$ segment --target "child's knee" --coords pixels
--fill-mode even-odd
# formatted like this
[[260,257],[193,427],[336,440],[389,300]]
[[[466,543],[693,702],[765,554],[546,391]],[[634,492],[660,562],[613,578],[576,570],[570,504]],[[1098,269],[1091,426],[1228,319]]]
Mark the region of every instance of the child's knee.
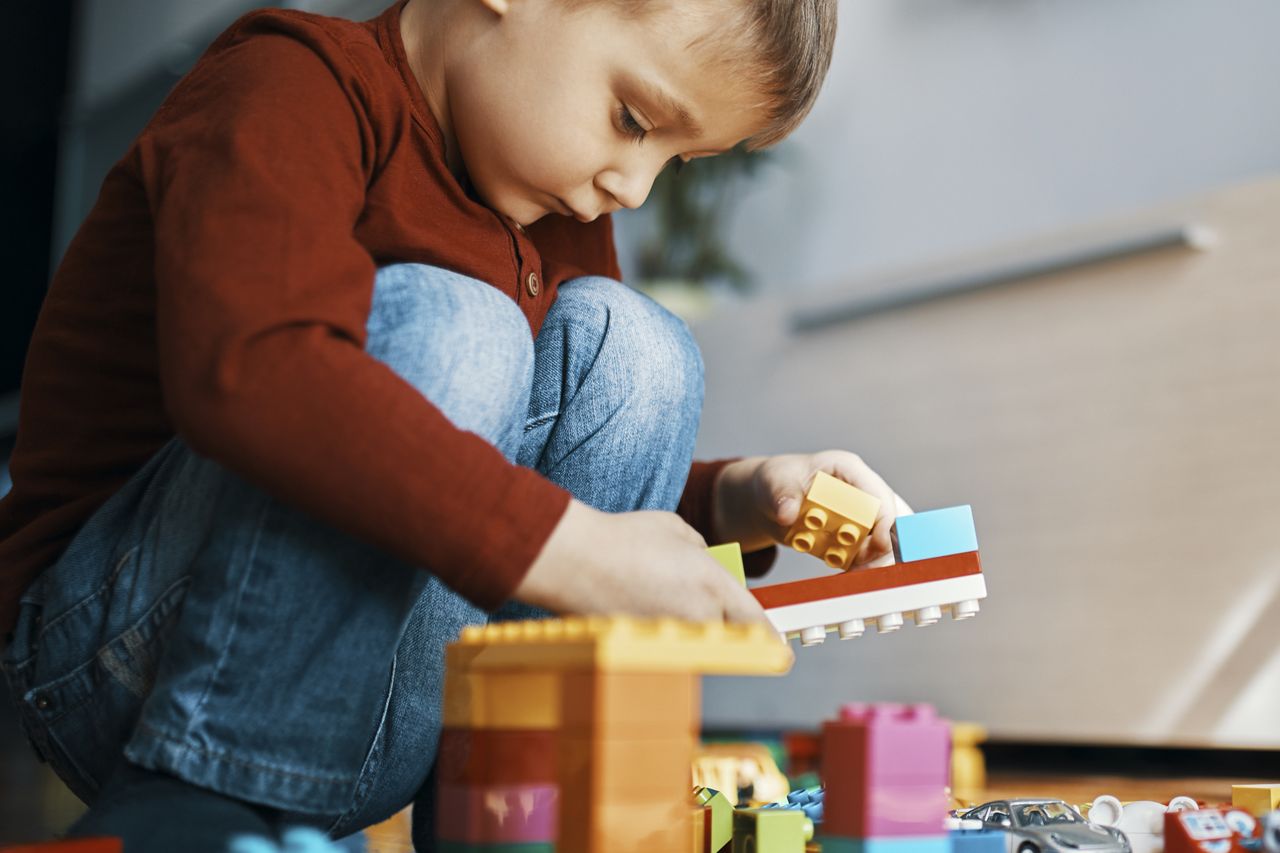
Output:
[[614,280],[601,277],[583,277],[566,282],[561,288],[559,298],[565,302],[564,312],[573,318],[572,325],[599,337],[600,356],[609,360],[605,368],[619,377],[618,389],[651,402],[682,411],[700,412],[704,388],[704,369],[700,350],[686,323],[656,301]]
[[523,414],[532,380],[533,342],[529,324],[518,306],[504,293],[485,283],[446,269],[420,264],[398,264],[378,270],[368,324],[367,352],[385,363],[439,407],[460,427],[486,434],[485,423],[491,420],[495,409],[510,401],[512,410],[497,419],[504,422],[507,414]]

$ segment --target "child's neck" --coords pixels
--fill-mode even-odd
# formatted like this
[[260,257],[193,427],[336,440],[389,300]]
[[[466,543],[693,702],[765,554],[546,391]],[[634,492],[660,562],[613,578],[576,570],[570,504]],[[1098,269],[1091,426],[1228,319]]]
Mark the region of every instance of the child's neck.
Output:
[[465,187],[467,183],[465,166],[460,157],[451,122],[445,80],[445,37],[448,31],[447,11],[453,6],[447,2],[425,3],[421,0],[409,0],[402,10],[400,20],[400,33],[410,68],[441,131],[445,149],[446,166]]

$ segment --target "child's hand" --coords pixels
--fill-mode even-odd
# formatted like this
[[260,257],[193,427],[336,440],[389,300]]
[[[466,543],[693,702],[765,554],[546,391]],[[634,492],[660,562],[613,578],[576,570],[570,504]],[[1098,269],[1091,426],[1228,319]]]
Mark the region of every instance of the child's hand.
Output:
[[673,512],[641,511],[615,514],[600,512],[574,499],[514,594],[517,599],[560,613],[585,614],[626,613],[647,616],[665,616],[698,621],[768,622],[756,599],[707,553],[703,538]]
[[847,451],[831,450],[813,454],[794,454],[743,459],[726,466],[716,480],[714,508],[716,529],[726,541],[740,541],[744,551],[756,550],[774,542],[781,542],[788,528],[797,520],[804,495],[816,471],[823,471],[881,499],[881,508],[870,534],[863,541],[852,565],[887,565],[893,562],[891,532],[895,517],[912,513],[912,509],[857,455]]

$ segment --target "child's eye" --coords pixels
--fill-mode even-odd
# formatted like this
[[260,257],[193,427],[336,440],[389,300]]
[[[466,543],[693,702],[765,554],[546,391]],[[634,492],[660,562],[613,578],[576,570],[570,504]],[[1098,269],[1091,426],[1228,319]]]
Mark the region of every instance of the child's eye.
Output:
[[647,132],[636,120],[628,108],[624,105],[620,104],[616,112],[618,127],[626,134],[638,143],[643,140]]

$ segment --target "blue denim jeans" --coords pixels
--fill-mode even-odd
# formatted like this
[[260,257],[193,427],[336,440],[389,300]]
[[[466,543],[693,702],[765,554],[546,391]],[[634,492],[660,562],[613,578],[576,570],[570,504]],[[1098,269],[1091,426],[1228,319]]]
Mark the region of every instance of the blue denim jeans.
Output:
[[[489,617],[419,566],[408,565],[277,500],[174,438],[88,520],[58,562],[36,580],[22,598],[18,627],[2,661],[32,743],[77,795],[90,803],[120,758],[237,798],[265,805],[340,837],[385,818],[417,798],[418,837],[430,834],[433,765],[441,722],[443,650],[463,626]],[[647,298],[608,278],[577,278],[564,284],[535,342],[517,305],[489,285],[440,268],[402,263],[377,272],[366,349],[417,388],[459,427],[483,436],[514,462],[536,469],[587,503],[607,511],[675,508],[688,473],[702,400],[702,362],[685,324]]]

